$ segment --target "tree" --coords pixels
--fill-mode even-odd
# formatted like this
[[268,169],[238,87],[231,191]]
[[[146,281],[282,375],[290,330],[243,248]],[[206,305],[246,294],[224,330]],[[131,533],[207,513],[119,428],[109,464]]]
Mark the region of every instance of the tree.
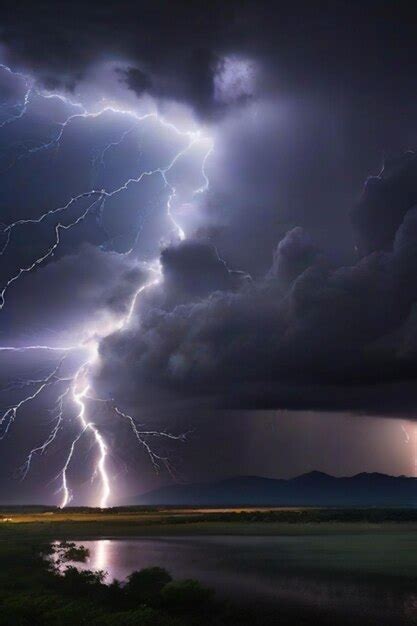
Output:
[[172,578],[170,574],[165,569],[158,567],[152,567],[133,572],[128,578],[128,581],[125,586],[125,591],[128,596],[140,602],[147,603],[153,603],[156,601],[164,586],[171,582]]

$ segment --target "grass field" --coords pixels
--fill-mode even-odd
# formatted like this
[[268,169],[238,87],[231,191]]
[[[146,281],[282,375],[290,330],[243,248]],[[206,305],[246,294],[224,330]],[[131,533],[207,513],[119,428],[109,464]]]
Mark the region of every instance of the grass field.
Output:
[[417,509],[340,509],[282,508],[266,509],[246,508],[232,509],[210,508],[123,508],[103,510],[95,509],[47,509],[32,507],[9,507],[0,510],[0,540],[29,536],[41,539],[68,539],[109,538],[160,535],[214,535],[219,534],[242,535],[290,535],[356,533],[370,532],[389,533],[396,532],[399,526],[417,532]]

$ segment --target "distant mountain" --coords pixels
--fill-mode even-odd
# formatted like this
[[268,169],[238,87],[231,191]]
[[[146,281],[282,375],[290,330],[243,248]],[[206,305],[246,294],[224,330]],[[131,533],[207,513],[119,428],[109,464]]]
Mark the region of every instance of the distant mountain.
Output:
[[280,479],[272,479],[254,476],[243,476],[206,484],[184,484],[165,487],[144,494],[135,499],[135,504],[148,505],[210,505],[233,506],[244,505],[267,506],[294,506],[413,506],[417,505],[417,479],[403,476],[395,477],[377,473],[361,473],[351,477],[334,477],[318,471],[314,471],[288,480]]

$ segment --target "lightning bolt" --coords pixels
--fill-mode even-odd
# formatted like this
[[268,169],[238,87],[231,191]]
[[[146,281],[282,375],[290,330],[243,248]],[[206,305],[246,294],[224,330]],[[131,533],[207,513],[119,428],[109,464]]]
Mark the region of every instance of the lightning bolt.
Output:
[[28,384],[35,386],[35,391],[15,404],[7,408],[5,412],[0,417],[0,428],[3,427],[3,432],[0,432],[0,439],[3,439],[7,434],[11,425],[15,420],[20,410],[26,404],[38,397],[44,389],[62,380],[58,375],[60,369],[62,364],[62,359],[48,376],[43,379],[28,381]]
[[[135,177],[130,177],[115,189],[91,189],[74,196],[61,206],[51,208],[35,218],[19,219],[3,227],[5,240],[0,251],[0,256],[6,254],[14,231],[21,226],[40,224],[50,219],[59,218],[53,227],[53,238],[50,246],[28,264],[19,268],[0,289],[0,311],[5,307],[8,291],[25,275],[29,274],[49,260],[57,251],[61,243],[63,234],[83,224],[90,215],[99,209],[101,216],[107,200],[124,192],[133,184],[140,184],[146,177],[159,176],[168,192],[166,203],[166,214],[171,224],[174,239],[182,241],[186,238],[186,233],[174,214],[174,204],[177,198],[177,190],[170,178],[170,172],[178,162],[198,144],[204,149],[201,167],[202,184],[194,190],[193,195],[202,194],[210,188],[206,168],[207,162],[214,149],[213,140],[199,131],[184,131],[154,111],[141,115],[132,110],[127,110],[112,106],[105,106],[95,111],[89,111],[80,103],[72,101],[64,95],[39,91],[34,80],[1,64],[0,69],[21,79],[26,89],[24,98],[16,113],[5,120],[0,128],[18,121],[26,114],[32,94],[45,99],[54,98],[77,110],[57,125],[57,131],[54,137],[35,147],[27,149],[19,158],[28,157],[60,145],[69,126],[79,119],[96,119],[107,113],[127,117],[133,121],[131,127],[122,133],[119,139],[108,144],[101,153],[100,162],[103,166],[107,151],[118,146],[141,124],[153,120],[185,141],[185,145],[164,165],[151,170],[142,171]],[[90,395],[92,370],[98,360],[100,332],[93,332],[88,340],[74,346],[29,345],[25,346],[0,346],[0,353],[38,351],[63,353],[60,362],[45,378],[28,382],[36,389],[14,405],[7,408],[0,418],[1,438],[5,437],[21,409],[48,388],[56,384],[64,387],[57,399],[57,408],[53,427],[44,442],[31,449],[21,469],[23,479],[29,471],[34,457],[45,453],[55,440],[63,427],[65,404],[70,401],[75,408],[79,431],[71,443],[62,468],[57,477],[60,481],[61,507],[67,506],[73,496],[69,483],[69,472],[78,444],[82,437],[90,435],[97,453],[92,479],[98,476],[100,483],[98,505],[102,508],[107,507],[111,496],[111,481],[108,468],[109,447],[100,429],[88,416],[88,400],[100,400]],[[155,439],[184,440],[185,434],[175,435],[166,431],[142,430],[133,418],[111,402],[112,413],[128,422],[134,437],[147,454],[155,470],[159,471],[162,465],[173,476],[174,470],[168,457],[154,450],[150,442]],[[131,323],[140,295],[159,284],[163,278],[159,258],[148,264],[150,280],[136,289],[132,295],[126,313],[114,321],[107,334],[126,329]],[[59,373],[67,354],[81,350],[87,351],[87,357],[71,376],[61,377]],[[88,203],[75,218],[68,220],[64,216],[87,199]],[[133,246],[120,254],[131,254],[138,240],[140,228],[134,239]]]
[[410,441],[410,436],[406,428],[402,423],[401,426],[401,427],[405,437],[405,442],[407,445]]
[[63,499],[61,503],[61,508],[63,508],[71,501],[71,494],[68,486],[67,473],[70,462],[72,458],[76,443],[84,432],[89,431],[92,433],[99,451],[98,460],[96,466],[96,471],[100,477],[102,485],[100,500],[100,508],[106,508],[111,491],[109,478],[106,469],[107,445],[102,435],[93,422],[89,421],[86,417],[86,408],[85,399],[90,388],[88,381],[88,367],[91,363],[87,363],[79,368],[74,378],[71,391],[73,400],[79,409],[77,417],[82,428],[80,435],[74,441],[71,447],[69,455],[62,471],[62,483]]
[[21,353],[29,351],[38,351],[61,352],[70,352],[81,349],[79,345],[62,347],[57,346],[41,345],[31,345],[27,346],[0,346],[0,352],[8,352]]
[[25,267],[20,268],[15,275],[11,277],[0,291],[0,312],[5,304],[5,297],[6,293],[12,285],[20,279],[23,275],[32,271],[53,255],[61,243],[61,231],[67,231],[84,221],[98,201],[102,199],[101,195],[98,200],[94,200],[94,202],[87,207],[80,216],[68,224],[63,224],[60,222],[54,227],[55,235],[53,244],[39,257],[35,259],[32,263]]
[[170,474],[173,476],[173,468],[170,462],[169,457],[158,454],[153,450],[147,441],[147,437],[152,437],[165,438],[177,441],[185,441],[187,433],[183,433],[179,435],[174,435],[165,431],[139,430],[139,429],[133,417],[123,412],[117,406],[113,406],[115,413],[128,421],[135,436],[140,445],[144,447],[156,472],[160,471],[162,463]]
[[60,394],[57,400],[57,415],[55,419],[55,423],[51,431],[45,441],[31,450],[30,451],[24,463],[21,467],[22,479],[26,478],[31,466],[32,461],[35,455],[40,454],[44,454],[49,446],[53,443],[62,427],[64,416],[63,417],[64,405],[64,401],[69,392],[69,388],[67,387],[64,392]]
[[0,125],[0,129],[5,127],[12,123],[17,121],[23,117],[26,113],[34,87],[34,81],[27,76],[19,72],[16,72],[4,64],[0,64],[0,69],[7,73],[11,75],[19,78],[24,83],[25,87],[25,92],[23,100],[21,104],[14,107],[18,112],[5,119]]
[[[54,254],[61,242],[61,231],[68,231],[84,221],[98,202],[103,202],[107,199],[117,195],[124,191],[133,183],[140,183],[144,178],[159,174],[162,178],[165,185],[169,189],[169,193],[166,207],[168,216],[172,224],[177,237],[182,242],[185,238],[186,234],[172,214],[172,204],[176,194],[176,188],[168,181],[168,174],[178,161],[182,157],[201,139],[199,133],[192,133],[188,144],[174,156],[167,166],[143,172],[136,178],[130,178],[119,187],[111,191],[101,190],[89,190],[71,198],[65,205],[49,210],[36,218],[18,220],[5,227],[6,241],[0,252],[0,256],[4,254],[10,242],[12,231],[18,226],[30,224],[38,224],[44,221],[49,216],[65,212],[75,204],[82,199],[95,197],[95,199],[80,216],[68,224],[59,223],[55,225],[55,238],[53,243],[47,251],[27,266],[19,269],[16,274],[9,279],[0,291],[0,311],[4,306],[6,293],[12,284],[16,282],[25,274],[32,271]],[[202,173],[205,181],[204,186],[196,190],[194,194],[204,192],[208,187],[208,181],[204,166],[207,158],[214,150],[211,141],[203,160]],[[141,118],[147,120],[148,115]],[[130,253],[132,249],[126,252]]]
[[412,443],[414,450],[413,456],[414,476],[417,476],[417,430],[414,424],[413,427],[413,438],[410,434],[407,428],[404,424],[400,424],[405,437],[405,443],[408,444]]
[[101,151],[100,158],[93,160],[93,165],[95,165],[97,161],[101,167],[105,168],[105,156],[108,151],[121,145],[128,136],[137,128],[138,124],[136,121],[130,128],[123,132],[120,138],[116,141],[111,142]]

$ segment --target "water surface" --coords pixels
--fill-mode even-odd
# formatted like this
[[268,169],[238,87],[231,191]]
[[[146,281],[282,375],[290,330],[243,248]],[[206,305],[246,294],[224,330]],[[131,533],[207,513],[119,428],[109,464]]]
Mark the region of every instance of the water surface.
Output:
[[327,615],[349,616],[352,620],[367,619],[376,624],[417,624],[417,535],[409,531],[386,534],[376,532],[359,534],[259,537],[249,536],[172,537],[87,540],[82,542],[90,551],[90,557],[86,563],[76,566],[85,569],[104,570],[109,583],[113,578],[124,580],[132,571],[156,565],[166,568],[174,578],[194,578],[215,589],[217,596],[242,603],[252,603],[318,611]]

